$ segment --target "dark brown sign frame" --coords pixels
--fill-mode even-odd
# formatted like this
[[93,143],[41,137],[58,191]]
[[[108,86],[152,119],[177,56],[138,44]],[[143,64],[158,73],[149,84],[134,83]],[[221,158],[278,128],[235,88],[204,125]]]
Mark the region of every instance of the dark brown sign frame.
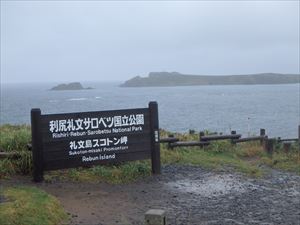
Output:
[[159,133],[158,106],[156,102],[149,102],[148,108],[127,109],[106,111],[83,112],[60,114],[41,114],[39,107],[31,110],[32,149],[33,163],[33,178],[35,182],[42,182],[44,171],[68,168],[85,167],[95,165],[101,165],[134,160],[148,159],[151,158],[152,174],[161,174],[160,154]]

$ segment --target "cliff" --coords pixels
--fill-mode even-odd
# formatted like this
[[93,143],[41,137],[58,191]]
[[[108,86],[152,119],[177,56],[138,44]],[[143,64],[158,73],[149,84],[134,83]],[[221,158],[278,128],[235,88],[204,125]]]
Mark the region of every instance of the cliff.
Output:
[[290,74],[268,73],[255,74],[245,75],[216,75],[186,75],[175,72],[170,73],[168,72],[151,72],[147,77],[143,77],[137,76],[131,79],[126,81],[119,86],[124,87],[138,87],[171,86],[182,86],[205,85],[242,85],[265,84],[279,84],[300,83],[300,74]]

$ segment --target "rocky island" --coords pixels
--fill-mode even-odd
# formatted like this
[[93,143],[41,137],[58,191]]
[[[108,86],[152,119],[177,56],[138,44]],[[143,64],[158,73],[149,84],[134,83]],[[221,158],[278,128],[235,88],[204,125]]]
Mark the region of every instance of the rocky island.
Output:
[[83,87],[81,83],[77,82],[72,82],[74,83],[64,84],[60,84],[50,89],[51,90],[57,91],[66,90],[83,90],[92,89],[91,87],[85,88]]
[[300,74],[290,74],[268,73],[255,74],[243,75],[189,75],[181,74],[177,72],[150,72],[148,77],[143,77],[137,76],[131,79],[126,81],[119,86],[124,87],[151,87],[178,86],[184,86],[207,85],[242,85],[265,84],[281,84],[300,83]]

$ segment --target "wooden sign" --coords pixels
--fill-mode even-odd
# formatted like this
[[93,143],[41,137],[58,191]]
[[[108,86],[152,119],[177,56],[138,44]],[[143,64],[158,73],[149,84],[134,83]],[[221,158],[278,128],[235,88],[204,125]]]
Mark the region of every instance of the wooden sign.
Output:
[[43,180],[43,171],[67,168],[82,167],[111,163],[145,159],[151,158],[152,164],[152,171],[155,175],[160,173],[160,155],[159,136],[158,107],[156,102],[150,102],[148,108],[127,109],[121,110],[73,113],[41,115],[41,109],[31,109],[32,147],[34,171],[34,181],[39,182]]

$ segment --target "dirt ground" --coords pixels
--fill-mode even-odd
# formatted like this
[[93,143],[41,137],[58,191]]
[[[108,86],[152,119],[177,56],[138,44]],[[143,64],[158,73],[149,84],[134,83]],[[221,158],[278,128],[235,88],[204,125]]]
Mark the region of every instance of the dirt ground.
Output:
[[7,186],[21,184],[36,186],[57,197],[71,217],[71,224],[100,225],[138,225],[144,223],[144,213],[149,209],[162,209],[166,211],[167,219],[167,224],[178,225],[208,224],[213,225],[234,225],[251,224],[269,225],[273,224],[300,225],[300,176],[285,172],[270,170],[269,174],[262,179],[252,179],[229,171],[217,172],[190,166],[172,166],[162,168],[162,175],[149,177],[130,184],[116,185],[101,183],[82,183],[57,181],[50,183],[33,184],[30,177],[16,177],[10,180],[0,180],[0,185]]

